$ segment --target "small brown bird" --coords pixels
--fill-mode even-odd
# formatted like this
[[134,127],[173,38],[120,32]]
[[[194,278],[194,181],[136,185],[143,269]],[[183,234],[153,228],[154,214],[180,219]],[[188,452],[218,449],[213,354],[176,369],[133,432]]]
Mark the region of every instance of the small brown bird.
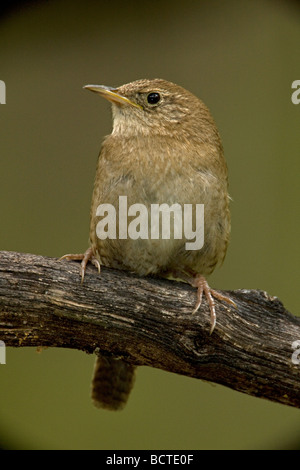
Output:
[[[132,271],[142,276],[153,275],[184,280],[197,288],[197,301],[194,312],[198,311],[204,293],[209,304],[211,315],[211,334],[216,324],[214,297],[233,304],[234,302],[209,287],[204,276],[209,275],[217,265],[222,263],[226,253],[230,231],[230,220],[227,169],[220,137],[214,121],[208,109],[201,100],[185,89],[173,83],[160,79],[143,79],[114,88],[89,84],[85,87],[112,102],[113,132],[105,138],[100,152],[96,174],[90,214],[90,248],[82,255],[64,255],[64,259],[81,259],[81,275],[83,280],[87,262],[91,261],[100,271],[100,264],[118,269]],[[202,249],[187,250],[187,237],[175,236],[176,226],[185,220],[182,212],[181,219],[176,219],[175,214],[171,212],[169,237],[150,237],[150,217],[147,221],[148,237],[129,237],[127,233],[121,237],[100,239],[97,227],[101,217],[98,207],[103,204],[110,204],[119,213],[119,196],[127,196],[127,207],[141,203],[151,214],[151,205],[191,205],[193,222],[195,227],[196,205],[204,204],[204,236]],[[125,405],[134,380],[134,367],[119,359],[99,357],[96,362],[93,384],[92,397],[96,406],[112,409],[120,409]],[[116,235],[120,233],[120,219],[115,217]]]

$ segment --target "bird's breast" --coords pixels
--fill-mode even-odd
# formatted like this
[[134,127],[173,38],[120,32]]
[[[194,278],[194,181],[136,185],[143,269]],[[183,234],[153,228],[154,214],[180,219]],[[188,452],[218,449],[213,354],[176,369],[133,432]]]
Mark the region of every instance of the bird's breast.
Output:
[[[110,138],[104,143],[99,159],[95,182],[91,214],[91,225],[90,234],[92,245],[99,255],[102,263],[114,267],[134,271],[141,275],[163,272],[171,265],[186,263],[200,267],[201,249],[187,255],[185,248],[187,239],[184,233],[184,209],[187,204],[192,207],[192,216],[195,216],[197,205],[203,205],[205,214],[206,264],[216,257],[216,251],[220,251],[228,234],[219,234],[220,219],[224,218],[224,197],[227,198],[226,174],[221,176],[212,171],[206,171],[206,161],[201,162],[201,151],[188,149],[185,142],[178,143],[164,140],[146,137],[142,139],[128,139]],[[163,220],[169,225],[163,235]],[[177,229],[181,224],[181,238]],[[195,219],[191,226],[195,231]],[[111,232],[106,238],[105,231]]]

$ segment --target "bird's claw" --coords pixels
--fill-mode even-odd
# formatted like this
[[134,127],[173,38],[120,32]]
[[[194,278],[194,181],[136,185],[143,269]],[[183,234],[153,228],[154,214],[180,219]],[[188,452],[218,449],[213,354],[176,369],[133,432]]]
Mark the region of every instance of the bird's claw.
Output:
[[81,260],[80,274],[81,278],[81,283],[83,283],[87,264],[90,262],[95,266],[97,267],[99,274],[101,270],[101,266],[99,260],[94,256],[94,252],[90,246],[85,252],[86,253],[78,254],[66,254],[59,258],[59,261],[64,260],[70,261],[73,260]]

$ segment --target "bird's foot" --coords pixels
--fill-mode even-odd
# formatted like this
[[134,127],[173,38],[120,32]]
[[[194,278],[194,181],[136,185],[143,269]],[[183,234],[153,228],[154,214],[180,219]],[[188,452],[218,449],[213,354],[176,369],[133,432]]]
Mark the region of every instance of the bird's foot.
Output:
[[215,303],[214,298],[225,302],[229,304],[235,308],[237,307],[234,301],[227,296],[215,290],[210,288],[204,276],[196,273],[193,271],[184,272],[180,271],[173,271],[171,275],[175,278],[184,280],[192,286],[197,288],[197,301],[192,313],[193,315],[198,311],[200,307],[202,302],[203,294],[205,294],[209,306],[210,312],[210,333],[211,335],[216,325],[216,314]]
[[99,274],[101,270],[100,261],[94,256],[94,252],[90,246],[85,252],[86,253],[78,254],[67,254],[58,259],[61,260],[68,260],[66,261],[75,260],[81,260],[81,265],[80,269],[81,281],[83,284],[87,264],[90,262],[95,266],[97,267]]
[[204,293],[206,297],[210,310],[210,318],[211,324],[210,333],[211,335],[216,325],[216,318],[215,303],[214,298],[219,300],[224,301],[229,304],[236,308],[235,302],[227,296],[215,290],[210,288],[205,278],[201,275],[197,275],[189,279],[189,282],[192,286],[197,288],[197,301],[194,309],[193,314],[197,312],[201,305],[203,294]]

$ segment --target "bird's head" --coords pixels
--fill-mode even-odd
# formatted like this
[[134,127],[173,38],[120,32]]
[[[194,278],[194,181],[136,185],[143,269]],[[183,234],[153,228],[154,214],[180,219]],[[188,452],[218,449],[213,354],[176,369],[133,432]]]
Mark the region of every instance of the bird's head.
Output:
[[155,134],[176,136],[185,134],[187,136],[205,134],[208,123],[215,125],[207,108],[201,100],[191,93],[180,86],[162,79],[142,79],[121,86],[116,88],[99,85],[87,85],[84,88],[95,92],[108,100],[112,103],[113,120],[113,134],[123,134],[127,136],[134,135],[146,135]]

